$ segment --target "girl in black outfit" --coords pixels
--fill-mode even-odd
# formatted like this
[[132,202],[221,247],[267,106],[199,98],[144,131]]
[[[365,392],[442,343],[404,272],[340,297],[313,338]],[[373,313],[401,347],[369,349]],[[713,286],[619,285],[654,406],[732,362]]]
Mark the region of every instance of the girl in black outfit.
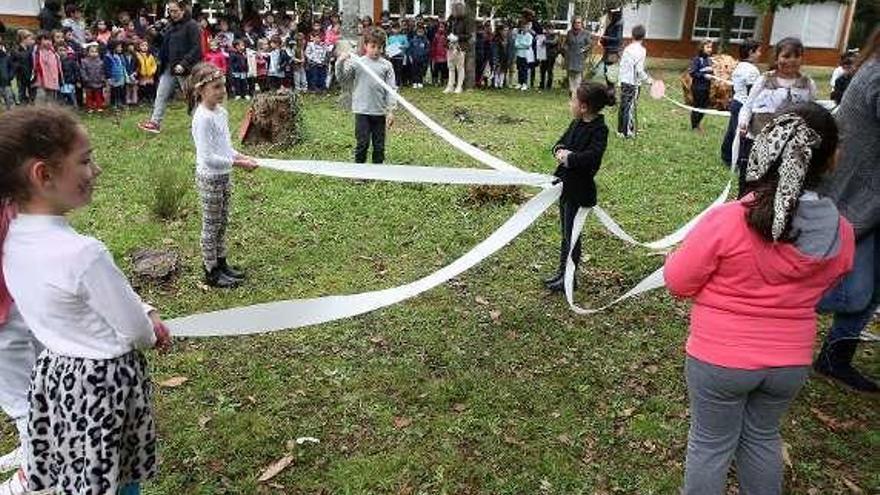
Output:
[[[693,106],[697,108],[707,108],[709,104],[711,80],[706,76],[713,71],[711,57],[713,49],[713,44],[711,40],[705,40],[701,42],[699,51],[697,55],[692,61],[689,69],[689,73],[692,78],[692,86]],[[702,112],[691,111],[691,124],[692,130],[702,132],[700,124],[704,115]]]
[[[563,184],[562,194],[559,202],[561,231],[562,235],[557,273],[544,281],[546,287],[553,292],[563,292],[563,276],[571,243],[572,228],[577,211],[582,207],[595,207],[597,194],[594,178],[599,169],[607,145],[608,129],[600,112],[606,107],[615,103],[613,88],[596,82],[583,82],[570,99],[570,109],[574,118],[566,131],[552,149],[553,154],[558,164],[554,175],[560,178]],[[576,267],[581,258],[581,242],[578,238],[571,255]]]

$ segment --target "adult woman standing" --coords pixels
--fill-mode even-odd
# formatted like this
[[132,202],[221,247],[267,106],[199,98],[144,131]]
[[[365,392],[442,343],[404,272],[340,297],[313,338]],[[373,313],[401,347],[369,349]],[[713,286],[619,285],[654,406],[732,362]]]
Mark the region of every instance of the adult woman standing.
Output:
[[466,57],[471,36],[465,4],[459,1],[452,5],[452,12],[448,20],[447,39],[448,44],[447,59],[449,74],[449,80],[443,93],[462,93],[465,77]]
[[575,17],[572,24],[572,27],[567,34],[564,45],[570,93],[574,93],[580,85],[584,68],[584,51],[590,42],[590,37],[583,27],[583,21],[581,17]]
[[834,199],[839,210],[853,225],[857,239],[854,268],[850,274],[819,303],[819,311],[834,312],[833,322],[814,367],[817,372],[839,381],[856,391],[876,393],[880,390],[876,382],[862,375],[851,365],[861,333],[871,320],[880,300],[880,209],[880,142],[877,138],[880,134],[880,28],[876,28],[869,39],[852,80],[836,113],[837,122],[841,130],[841,143],[837,170],[823,185],[822,191]]

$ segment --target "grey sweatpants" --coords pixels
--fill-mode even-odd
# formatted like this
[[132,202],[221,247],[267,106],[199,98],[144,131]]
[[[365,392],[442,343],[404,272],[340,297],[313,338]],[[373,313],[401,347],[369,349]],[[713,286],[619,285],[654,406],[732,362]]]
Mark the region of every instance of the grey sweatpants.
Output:
[[749,370],[720,367],[688,357],[686,363],[686,374],[690,405],[690,428],[688,438],[684,495],[723,495],[730,461],[735,458],[741,495],[774,495],[782,493],[783,471],[782,444],[780,433],[780,420],[805,382],[809,367],[797,366]]

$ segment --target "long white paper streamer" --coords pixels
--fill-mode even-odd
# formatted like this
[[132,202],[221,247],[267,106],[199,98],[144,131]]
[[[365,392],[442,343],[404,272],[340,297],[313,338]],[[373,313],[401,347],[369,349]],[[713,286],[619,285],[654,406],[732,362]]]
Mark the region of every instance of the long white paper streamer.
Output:
[[564,276],[565,297],[572,311],[580,315],[590,315],[603,311],[624,300],[664,286],[663,273],[663,267],[657,270],[641,281],[634,287],[621,296],[609,303],[597,309],[584,309],[573,302],[573,290],[575,271],[575,265],[572,256],[574,247],[582,232],[585,221],[590,212],[590,208],[581,208],[576,215],[573,225],[571,237],[572,241],[568,253]]
[[725,111],[712,109],[702,108],[698,108],[681,103],[669,97],[664,95],[663,98],[680,107],[687,110],[705,114],[718,116],[729,117],[731,112]]
[[516,185],[542,187],[548,187],[556,178],[549,175],[519,171],[506,171],[466,168],[392,165],[370,165],[328,161],[304,160],[259,159],[258,164],[263,167],[288,172],[294,172],[343,178],[375,180],[412,183],[458,184],[477,185]]
[[352,55],[351,60],[358,65],[385,90],[393,94],[397,101],[417,119],[448,143],[479,162],[497,170],[516,171],[520,169],[466,142],[453,134],[433,120],[408,101],[366,65],[362,61],[360,57]]
[[272,302],[193,315],[171,320],[166,323],[173,335],[179,337],[199,337],[245,335],[263,333],[318,324],[362,314],[406,300],[439,285],[468,270],[506,245],[536,221],[542,213],[555,203],[561,194],[561,183],[545,189],[526,203],[509,219],[486,239],[449,265],[423,278],[408,284],[387,289],[350,295],[339,295],[305,299]]

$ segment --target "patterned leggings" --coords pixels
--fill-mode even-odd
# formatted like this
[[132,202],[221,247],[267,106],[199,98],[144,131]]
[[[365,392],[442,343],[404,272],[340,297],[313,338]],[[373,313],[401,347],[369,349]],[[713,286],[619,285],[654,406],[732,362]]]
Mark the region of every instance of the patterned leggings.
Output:
[[218,258],[226,258],[225,234],[228,222],[229,206],[231,191],[231,174],[213,175],[204,175],[196,174],[196,181],[202,208],[202,216],[201,245],[204,267],[210,272],[218,263]]

